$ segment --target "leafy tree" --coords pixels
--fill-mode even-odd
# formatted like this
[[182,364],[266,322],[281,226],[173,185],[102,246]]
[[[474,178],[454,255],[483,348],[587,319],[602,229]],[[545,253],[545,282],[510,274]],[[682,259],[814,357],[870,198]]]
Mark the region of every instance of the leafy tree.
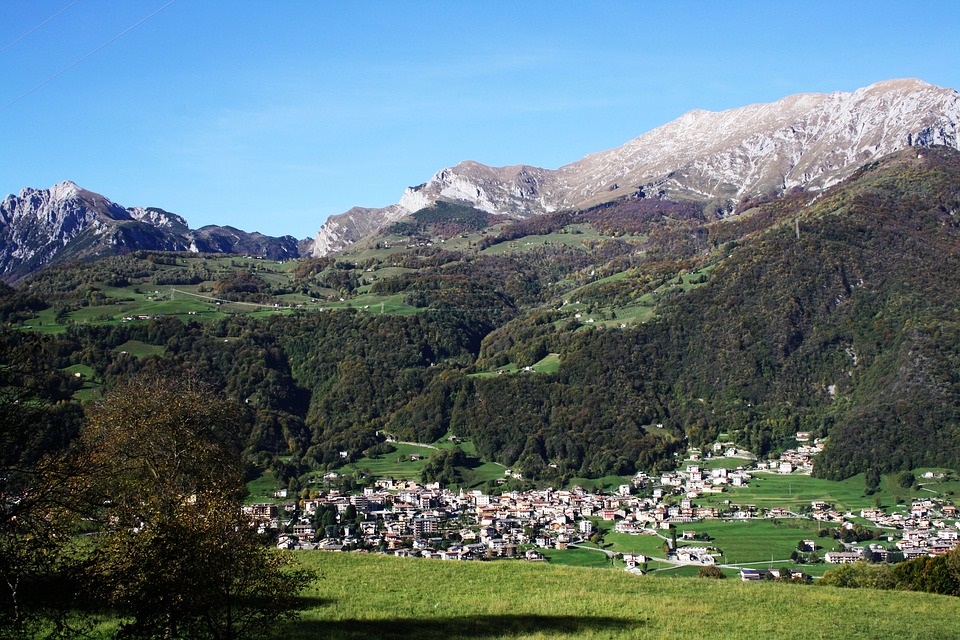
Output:
[[824,573],[818,584],[826,586],[832,586],[850,588],[894,589],[897,582],[890,568],[884,565],[872,565],[865,562],[856,562],[841,565]]
[[697,572],[697,577],[703,578],[720,579],[724,579],[727,577],[720,568],[715,565],[707,565],[699,568]]
[[897,476],[897,482],[900,487],[907,488],[913,487],[916,483],[916,476],[910,471],[906,470],[901,472]]
[[[71,481],[77,472],[64,452],[79,427],[80,407],[64,401],[69,391],[62,376],[44,358],[46,341],[34,336],[15,334],[0,330],[0,637],[42,637],[45,632],[64,631],[66,609],[70,606],[72,558],[68,553],[79,502]],[[41,626],[43,620],[53,623],[53,628]]]
[[921,557],[898,564],[893,568],[892,573],[898,584],[899,588],[947,595],[960,596],[960,550],[955,549],[945,554],[933,557]]
[[425,482],[437,482],[445,486],[450,486],[462,482],[462,475],[459,469],[467,464],[467,455],[457,446],[452,449],[443,449],[433,453],[421,471],[421,479]]
[[880,474],[878,469],[874,467],[870,467],[866,470],[865,477],[865,490],[867,495],[871,495],[877,492],[880,486]]
[[201,387],[170,380],[140,377],[118,387],[90,411],[88,424],[81,437],[87,462],[97,475],[88,488],[95,503],[104,505],[100,513],[104,527],[104,539],[95,551],[89,572],[97,594],[130,621],[122,625],[119,636],[135,638],[227,638],[260,637],[269,622],[294,615],[293,599],[310,578],[307,574],[287,568],[287,557],[271,553],[261,542],[240,509],[243,486],[242,440],[247,414],[243,408]]

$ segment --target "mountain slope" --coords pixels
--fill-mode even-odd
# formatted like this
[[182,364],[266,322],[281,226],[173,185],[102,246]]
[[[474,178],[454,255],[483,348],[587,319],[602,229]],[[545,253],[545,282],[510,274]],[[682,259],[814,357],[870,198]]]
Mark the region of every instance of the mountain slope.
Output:
[[[646,325],[638,333],[589,337],[565,359],[567,380],[613,388],[635,388],[654,395],[664,408],[663,420],[683,427],[694,444],[709,442],[724,431],[760,454],[790,446],[797,430],[830,437],[827,448],[817,462],[818,475],[843,478],[870,468],[887,471],[926,466],[960,465],[960,383],[960,322],[955,297],[960,288],[960,152],[939,146],[919,153],[907,149],[867,166],[778,225],[744,242],[710,272],[710,283],[660,307],[660,320]],[[610,361],[615,353],[633,354],[607,370],[597,362]]]
[[940,144],[957,147],[960,118],[960,94],[955,90],[936,87],[917,80],[891,80],[848,93],[794,95],[770,104],[753,105],[722,112],[692,111],[678,119],[641,136],[616,149],[595,154],[555,170],[524,166],[494,168],[470,161],[439,171],[425,184],[407,189],[398,203],[383,209],[354,209],[328,220],[315,237],[314,256],[335,252],[376,229],[439,200],[462,201],[486,212],[521,217],[568,209],[581,209],[618,199],[654,196],[696,200],[725,211],[745,197],[787,190],[796,186],[821,189],[837,182],[865,162],[904,147]]
[[88,191],[67,180],[47,190],[25,188],[18,196],[10,195],[0,203],[0,278],[8,282],[14,282],[47,265],[102,255],[111,255],[139,250],[251,253],[277,259],[293,258],[299,255],[297,240],[289,236],[274,238],[257,233],[250,234],[230,227],[208,227],[192,232],[183,217],[155,208],[125,208],[98,194]]
[[[376,282],[376,293],[399,294],[434,315],[450,309],[463,319],[479,284],[487,301],[499,296],[513,307],[484,338],[475,366],[492,374],[437,378],[389,416],[371,413],[345,422],[333,417],[318,446],[349,449],[381,427],[400,438],[430,441],[450,430],[473,441],[480,453],[530,477],[559,482],[573,476],[593,477],[669,467],[674,452],[714,442],[721,433],[762,456],[794,446],[797,430],[830,437],[816,473],[839,479],[870,469],[885,472],[925,466],[960,467],[960,320],[955,299],[960,287],[960,152],[950,146],[905,149],[864,165],[846,180],[823,191],[791,191],[783,197],[757,201],[727,218],[686,226],[681,212],[669,212],[669,223],[681,232],[591,239],[595,253],[565,243],[589,232],[590,213],[535,217],[502,232],[504,240],[494,245],[477,244],[481,254],[472,259],[439,249],[414,248],[439,263]],[[511,366],[533,365],[550,353],[559,354],[560,368],[554,375],[508,374]],[[338,377],[339,399],[368,394],[368,377]],[[400,252],[363,265],[377,272],[383,263],[415,268]],[[565,272],[547,275],[549,266],[574,257]],[[639,306],[648,309],[640,323],[627,319]],[[633,245],[625,252],[607,252],[616,241]],[[318,394],[326,416],[339,414]],[[680,242],[694,245],[678,261]]]
[[[436,313],[451,306],[463,318],[469,298],[449,305],[443,294],[457,286],[459,272],[516,305],[484,339],[476,366],[495,371],[535,363],[549,353],[559,353],[560,366],[555,375],[495,375],[437,379],[389,418],[367,417],[403,438],[429,441],[450,430],[473,441],[481,453],[531,477],[559,481],[572,476],[594,477],[664,469],[677,451],[714,442],[722,432],[761,457],[794,446],[798,430],[830,439],[816,466],[818,475],[841,479],[872,468],[883,473],[926,466],[960,467],[960,324],[956,294],[960,289],[960,151],[944,146],[903,150],[867,164],[846,180],[820,193],[794,193],[702,227],[701,251],[689,262],[663,260],[651,248],[625,271],[575,289],[557,288],[555,299],[544,298],[555,288],[522,270],[550,256],[524,248],[534,236],[510,236],[517,250],[501,256],[482,255],[466,264],[449,255],[446,264],[383,281],[378,290],[405,294]],[[338,424],[324,436],[345,449],[348,438],[361,439],[363,419]],[[621,322],[640,294],[649,294],[650,312],[645,322],[629,325]],[[338,380],[342,397],[365,393],[366,378]],[[605,270],[602,254],[592,254],[593,264],[579,266],[579,274]],[[576,228],[587,216],[569,216]]]
[[[751,200],[728,217],[708,219],[649,197],[578,213],[565,212],[489,227],[488,213],[450,204],[422,210],[396,226],[408,240],[337,258],[308,259],[290,270],[186,256],[133,255],[46,271],[0,302],[0,315],[50,331],[65,329],[61,346],[43,350],[60,364],[91,366],[108,386],[142,366],[204,373],[257,412],[256,447],[292,454],[283,471],[288,477],[360,459],[388,435],[429,443],[449,433],[471,440],[482,457],[502,463],[526,478],[561,484],[573,478],[661,471],[675,464],[675,454],[727,437],[763,457],[794,445],[797,430],[829,438],[815,472],[838,479],[871,469],[881,472],[928,466],[960,468],[960,311],[960,150],[938,146],[903,150],[869,163],[825,191],[792,190],[782,197]],[[219,298],[247,286],[272,309],[263,319],[218,309]],[[134,360],[121,353],[130,340],[157,346],[157,359]],[[118,314],[137,314],[138,300],[163,318],[120,323]],[[177,298],[156,299],[157,285],[174,284]],[[275,301],[300,309],[273,309]]]

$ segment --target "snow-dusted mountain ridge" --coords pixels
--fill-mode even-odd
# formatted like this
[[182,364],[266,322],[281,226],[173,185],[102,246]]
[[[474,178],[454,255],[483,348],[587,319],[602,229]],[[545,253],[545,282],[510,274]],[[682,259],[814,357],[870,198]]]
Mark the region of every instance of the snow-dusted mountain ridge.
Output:
[[869,160],[909,146],[948,145],[957,148],[960,117],[960,93],[913,79],[883,81],[850,93],[796,94],[769,104],[756,104],[721,112],[695,110],[611,150],[593,154],[555,170],[520,165],[496,168],[469,161],[439,171],[423,185],[407,188],[397,204],[381,209],[356,208],[329,219],[320,229],[313,244],[315,256],[336,252],[366,235],[439,200],[464,202],[487,212],[522,217],[559,210],[583,208],[626,197],[658,196],[698,200],[721,207],[731,206],[744,197],[789,189],[797,185],[820,190],[837,182]]

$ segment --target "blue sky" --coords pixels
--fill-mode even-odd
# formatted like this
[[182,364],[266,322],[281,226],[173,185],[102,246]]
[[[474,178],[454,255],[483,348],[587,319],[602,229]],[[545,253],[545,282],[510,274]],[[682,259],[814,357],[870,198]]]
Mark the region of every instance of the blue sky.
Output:
[[692,109],[723,110],[803,92],[849,91],[887,78],[916,77],[941,86],[960,88],[960,11],[954,2],[647,2],[605,1],[363,2],[203,0],[0,0],[0,196],[69,179],[126,206],[157,206],[184,216],[193,227],[219,223],[275,235],[312,236],[327,217],[355,206],[380,207],[396,202],[406,186],[425,182],[438,170],[467,159],[497,166],[525,163],[553,169],[594,152],[613,148]]

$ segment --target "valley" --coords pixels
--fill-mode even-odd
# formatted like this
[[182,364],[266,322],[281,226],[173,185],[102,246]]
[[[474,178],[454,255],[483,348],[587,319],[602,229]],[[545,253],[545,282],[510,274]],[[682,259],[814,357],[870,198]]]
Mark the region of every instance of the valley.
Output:
[[[473,230],[461,226],[465,210],[432,212],[404,231],[413,235],[384,234],[335,258],[275,261],[255,256],[140,251],[83,265],[51,268],[22,289],[43,300],[45,308],[19,311],[10,326],[83,345],[89,337],[110,335],[111,349],[94,362],[80,348],[61,370],[74,377],[75,396],[86,403],[97,399],[117,370],[149,368],[173,358],[194,367],[223,349],[243,358],[264,358],[262,328],[281,338],[283,356],[262,361],[274,372],[297,366],[291,347],[300,337],[282,326],[320,316],[343,328],[368,326],[381,333],[391,320],[448,318],[456,324],[480,321],[490,328],[469,359],[421,362],[477,384],[540,379],[552,385],[567,375],[573,345],[592,342],[610,332],[625,336],[676,311],[678,304],[712,285],[755,242],[774,232],[805,203],[794,194],[793,200],[756,205],[731,219],[713,222],[701,242],[712,249],[669,261],[658,256],[656,225],[644,233],[611,230],[616,216],[560,216],[545,223],[503,222]],[[885,513],[910,513],[911,501],[934,497],[951,503],[954,488],[896,487],[892,470],[867,494],[863,472],[841,481],[756,468],[757,456],[703,459],[703,474],[749,467],[750,481],[715,492],[671,484],[669,456],[650,458],[654,468],[635,467],[637,475],[619,474],[611,466],[573,471],[563,458],[506,457],[483,441],[489,434],[467,427],[470,438],[451,440],[445,428],[452,419],[417,397],[395,408],[360,452],[332,441],[323,451],[309,404],[297,409],[279,398],[296,396],[310,374],[289,372],[285,382],[270,374],[272,390],[256,377],[246,378],[244,396],[260,418],[248,452],[260,463],[264,479],[252,486],[249,501],[272,500],[275,492],[288,488],[301,497],[300,503],[279,501],[294,517],[272,521],[272,532],[313,526],[318,504],[336,505],[363,487],[393,480],[434,501],[444,494],[439,489],[460,487],[480,496],[537,495],[536,485],[559,482],[562,491],[630,489],[628,494],[596,494],[592,515],[556,528],[543,540],[498,530],[517,556],[530,550],[556,564],[607,566],[606,554],[570,546],[598,534],[606,552],[617,555],[611,566],[623,566],[622,557],[644,557],[641,567],[655,575],[691,575],[704,563],[677,560],[677,550],[664,549],[664,537],[699,531],[711,537],[710,562],[735,578],[741,567],[790,567],[816,577],[828,569],[823,554],[847,549],[832,537],[816,547],[815,562],[797,562],[797,540],[840,525],[876,527],[858,514],[881,507]],[[348,528],[330,536],[317,532],[301,538],[304,545],[353,546],[407,553],[436,553],[436,542],[421,543],[414,526],[420,510],[395,524],[373,517],[363,538]],[[698,444],[714,446],[690,424],[651,422],[641,427],[641,437],[675,456],[693,451],[694,459],[678,463],[678,469],[700,469]],[[619,510],[621,515],[602,518],[596,513],[636,492],[660,510]],[[835,515],[810,517],[813,503],[829,503]],[[433,465],[434,455],[455,450],[463,457]],[[724,424],[728,446],[735,444],[738,422]],[[478,268],[481,275],[466,288],[462,270]],[[553,270],[549,281],[531,271],[532,264]],[[383,356],[400,345],[382,341],[377,347]],[[185,350],[184,336],[208,336]],[[381,491],[378,498],[396,504],[396,493]],[[430,433],[440,436],[433,444],[415,444]],[[903,534],[891,529],[885,549]],[[776,460],[775,447],[761,454]],[[639,509],[639,497],[627,501]],[[386,545],[387,530],[396,534]]]
[[[715,114],[695,112],[625,145],[553,171],[462,163],[405,192],[399,204],[332,216],[313,241],[268,237],[223,226],[190,230],[183,218],[160,209],[125,208],[68,182],[3,200],[0,299],[0,498],[11,515],[3,520],[4,570],[40,593],[47,580],[64,586],[60,615],[107,610],[104,628],[120,623],[113,613],[151,624],[153,588],[203,584],[204,597],[249,604],[268,597],[282,626],[299,607],[305,618],[290,637],[328,630],[332,638],[382,634],[440,636],[456,628],[479,637],[658,637],[703,634],[704,623],[720,620],[732,638],[785,629],[778,615],[803,609],[805,625],[788,627],[787,638],[828,634],[838,616],[875,637],[893,637],[893,627],[877,620],[876,602],[931,634],[954,602],[931,594],[884,594],[880,588],[958,595],[956,491],[960,490],[960,308],[960,158],[955,135],[957,93],[910,80],[877,84],[851,94],[815,95]],[[87,563],[103,592],[81,601]],[[52,624],[45,597],[35,597],[38,625]],[[145,585],[135,610],[123,598],[128,585]],[[865,123],[844,148],[822,142],[846,139],[851,121]],[[506,604],[491,595],[498,580],[506,592],[524,591]],[[867,599],[836,587],[876,587]],[[252,591],[237,601],[221,584]]]
[[[277,261],[255,256],[140,251],[47,269],[4,296],[0,311],[8,326],[49,339],[59,369],[70,372],[86,393],[139,370],[171,367],[199,373],[243,399],[262,423],[249,447],[285,468],[284,477],[355,463],[383,442],[383,432],[407,442],[430,442],[452,430],[473,443],[480,458],[519,470],[527,480],[566,484],[573,478],[663,471],[687,448],[710,444],[721,433],[762,459],[785,450],[799,431],[827,440],[816,475],[837,480],[868,471],[891,473],[916,467],[957,466],[956,443],[945,435],[956,411],[949,374],[958,323],[951,295],[956,247],[954,211],[960,168],[957,152],[944,148],[894,154],[820,196],[796,191],[768,201],[752,201],[736,216],[703,221],[684,204],[636,202],[522,220],[503,220],[462,205],[429,209],[338,256]],[[894,447],[892,455],[864,455],[863,432],[873,445]],[[897,439],[894,424],[911,423],[918,438]]]
[[[934,545],[940,554],[957,546],[955,495],[958,484],[954,470],[920,469],[908,476],[883,476],[874,489],[859,475],[844,481],[819,480],[781,460],[758,461],[746,452],[702,458],[696,450],[675,472],[652,478],[642,472],[631,478],[579,479],[569,487],[517,490],[518,472],[493,465],[469,463],[470,454],[450,477],[455,483],[425,481],[439,452],[459,448],[472,452],[473,444],[446,437],[433,444],[391,443],[388,451],[335,472],[301,479],[299,484],[281,488],[269,473],[252,485],[247,505],[256,513],[274,512],[274,516],[261,520],[261,527],[279,534],[281,548],[349,551],[358,549],[390,555],[447,560],[519,559],[548,561],[552,564],[614,568],[658,576],[690,576],[706,566],[718,566],[728,577],[741,577],[741,569],[794,571],[808,580],[855,556],[862,561],[893,563],[927,554]],[[327,512],[342,514],[335,521],[326,517]]]

